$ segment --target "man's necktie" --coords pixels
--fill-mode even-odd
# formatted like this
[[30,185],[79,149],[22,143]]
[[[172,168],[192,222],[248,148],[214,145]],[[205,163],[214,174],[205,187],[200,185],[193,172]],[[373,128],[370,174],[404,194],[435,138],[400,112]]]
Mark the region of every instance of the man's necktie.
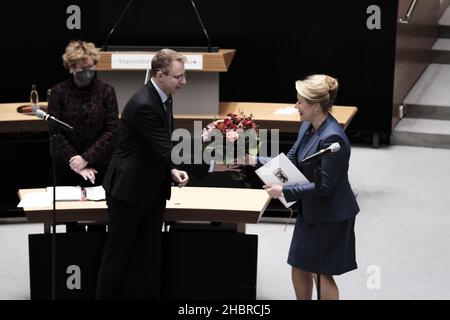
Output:
[[169,94],[168,98],[164,104],[165,106],[166,111],[166,115],[168,122],[169,128],[171,131],[172,125],[172,96],[170,95]]

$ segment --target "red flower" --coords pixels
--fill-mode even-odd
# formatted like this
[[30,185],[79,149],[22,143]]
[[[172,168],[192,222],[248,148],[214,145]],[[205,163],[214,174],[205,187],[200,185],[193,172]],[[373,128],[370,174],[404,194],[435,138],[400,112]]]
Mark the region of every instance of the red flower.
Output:
[[247,118],[247,120],[244,120],[243,125],[248,128],[251,127],[252,127],[253,123],[253,122],[252,120]]
[[231,119],[227,118],[224,122],[227,127],[231,126],[233,123]]

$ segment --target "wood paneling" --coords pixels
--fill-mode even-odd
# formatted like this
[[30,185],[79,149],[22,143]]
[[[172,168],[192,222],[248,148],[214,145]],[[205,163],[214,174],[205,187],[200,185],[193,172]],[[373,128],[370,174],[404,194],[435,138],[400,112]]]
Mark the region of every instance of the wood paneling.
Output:
[[[413,13],[412,18],[409,24],[404,24],[398,23],[397,28],[396,54],[393,111],[392,128],[395,127],[399,119],[399,107],[410,90],[430,62],[430,50],[438,36],[439,0],[419,0]],[[399,0],[398,18],[404,18],[413,0]]]

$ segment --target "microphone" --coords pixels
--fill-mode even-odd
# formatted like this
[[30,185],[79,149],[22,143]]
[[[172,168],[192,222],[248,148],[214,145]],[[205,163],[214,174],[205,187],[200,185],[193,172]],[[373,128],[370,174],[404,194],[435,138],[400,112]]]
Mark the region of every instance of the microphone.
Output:
[[305,158],[300,162],[303,164],[309,162],[313,160],[318,160],[322,158],[324,156],[329,153],[333,153],[339,151],[340,149],[341,148],[339,143],[335,142],[336,143],[332,143],[328,148],[322,149],[319,151]]
[[35,114],[36,116],[44,120],[45,121],[49,121],[54,124],[55,124],[68,131],[73,131],[74,128],[66,123],[54,117],[39,109],[35,111]]
[[39,100],[38,96],[37,87],[35,84],[33,84],[31,89],[30,98],[30,104],[32,112],[35,112],[38,108],[39,110]]
[[102,51],[106,51],[107,49],[109,40],[111,36],[122,19],[128,9],[134,0],[130,0],[123,11],[122,12],[118,19],[113,26],[107,37],[103,46],[102,47]]
[[199,13],[196,7],[194,0],[191,0],[191,3],[194,10],[196,14],[198,20],[202,28],[207,40],[208,46],[208,52],[212,52],[211,47],[210,39],[206,29]]

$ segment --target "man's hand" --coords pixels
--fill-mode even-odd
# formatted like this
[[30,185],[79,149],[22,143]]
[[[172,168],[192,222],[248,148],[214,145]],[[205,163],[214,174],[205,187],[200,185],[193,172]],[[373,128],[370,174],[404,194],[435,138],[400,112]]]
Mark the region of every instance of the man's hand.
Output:
[[240,169],[238,164],[227,164],[229,165],[224,164],[220,164],[214,163],[214,172],[223,172],[227,171],[236,172],[241,172],[241,169]]
[[283,186],[279,184],[275,184],[271,185],[264,185],[263,187],[268,193],[272,198],[276,199],[282,196],[283,194]]
[[78,173],[87,167],[88,162],[81,157],[80,155],[76,155],[69,160],[69,164],[72,170]]
[[87,182],[88,178],[89,180],[93,185],[95,182],[95,176],[98,172],[95,169],[91,168],[85,168],[78,172]]
[[187,172],[178,170],[176,169],[172,169],[171,172],[171,176],[173,180],[177,183],[180,188],[185,186],[186,185],[187,185],[189,178]]

